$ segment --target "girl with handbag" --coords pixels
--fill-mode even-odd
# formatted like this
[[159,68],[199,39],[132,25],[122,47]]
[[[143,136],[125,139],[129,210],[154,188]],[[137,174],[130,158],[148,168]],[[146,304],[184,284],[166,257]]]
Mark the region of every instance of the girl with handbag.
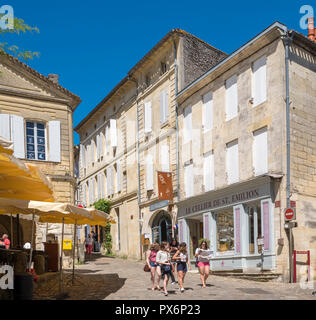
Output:
[[[147,257],[146,262],[147,260],[147,264],[150,268],[151,276],[152,287],[152,291],[154,291],[156,287],[158,290],[162,290],[161,289],[159,286],[160,278],[161,274],[157,270],[157,266],[158,266],[156,259],[157,253],[159,250],[159,244],[157,243],[155,243],[151,245],[149,250],[147,252]],[[157,284],[155,287],[155,275],[156,271],[157,271],[158,278],[157,280]]]
[[172,268],[171,273],[171,279],[172,283],[170,284],[176,284],[175,278],[176,270],[176,260],[173,259],[173,257],[178,250],[178,243],[176,239],[174,238],[173,238],[170,243],[169,249],[171,257],[171,264]]
[[183,286],[185,275],[188,269],[191,270],[191,266],[188,259],[187,246],[185,242],[184,242],[179,245],[179,249],[173,257],[173,259],[177,261],[177,268],[179,284],[179,289],[183,294],[184,290]]
[[160,246],[160,251],[158,251],[156,262],[160,264],[162,278],[164,282],[164,292],[163,292],[165,296],[168,296],[167,287],[169,279],[171,275],[171,270],[170,254],[168,250],[168,243],[166,242],[162,242]]

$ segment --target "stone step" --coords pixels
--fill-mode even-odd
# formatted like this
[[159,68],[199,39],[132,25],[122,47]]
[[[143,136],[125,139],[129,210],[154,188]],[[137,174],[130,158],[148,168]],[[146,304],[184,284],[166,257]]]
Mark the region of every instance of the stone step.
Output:
[[212,275],[218,276],[231,277],[256,281],[262,281],[264,282],[277,280],[282,274],[278,273],[266,272],[256,273],[252,273],[232,272],[227,272],[223,271],[219,272],[217,270],[216,272],[212,272]]

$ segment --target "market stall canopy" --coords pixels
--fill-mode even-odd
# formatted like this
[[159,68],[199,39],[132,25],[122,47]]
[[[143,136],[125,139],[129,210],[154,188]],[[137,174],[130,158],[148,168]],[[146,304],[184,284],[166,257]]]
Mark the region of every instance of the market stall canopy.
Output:
[[25,200],[50,201],[54,201],[53,190],[50,182],[35,165],[25,164],[20,160],[13,156],[12,143],[9,142],[0,137],[0,197],[7,198]]

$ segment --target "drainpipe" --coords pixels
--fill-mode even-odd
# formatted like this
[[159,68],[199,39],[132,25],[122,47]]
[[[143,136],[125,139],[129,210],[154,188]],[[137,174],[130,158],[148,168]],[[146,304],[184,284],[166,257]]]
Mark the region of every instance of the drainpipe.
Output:
[[[176,158],[177,178],[177,202],[181,201],[180,200],[180,196],[179,179],[179,138],[178,119],[178,104],[177,100],[178,88],[178,74],[177,55],[177,48],[175,40],[174,39],[173,45],[174,43],[174,51],[175,79],[175,102],[176,122]],[[176,223],[176,218],[175,221]]]
[[142,259],[142,244],[141,240],[142,230],[142,225],[141,220],[142,220],[140,204],[141,204],[141,189],[140,184],[141,186],[140,179],[140,163],[139,158],[140,160],[139,151],[139,144],[140,146],[139,140],[140,142],[139,135],[139,119],[138,100],[138,96],[139,92],[138,88],[138,84],[137,80],[133,78],[128,79],[136,83],[136,110],[137,116],[136,114],[137,124],[137,160],[138,180],[138,200],[139,220],[139,237],[140,257],[141,261]]
[[[287,162],[287,169],[286,178],[287,176],[286,185],[286,205],[288,209],[290,206],[290,199],[291,195],[290,188],[290,103],[290,90],[289,67],[289,46],[292,40],[287,31],[286,31],[282,38],[285,48],[285,76],[286,98],[286,148],[287,152],[286,156]],[[289,238],[289,282],[292,283],[293,281],[293,263],[292,259],[293,251],[293,241],[292,228],[288,228]]]

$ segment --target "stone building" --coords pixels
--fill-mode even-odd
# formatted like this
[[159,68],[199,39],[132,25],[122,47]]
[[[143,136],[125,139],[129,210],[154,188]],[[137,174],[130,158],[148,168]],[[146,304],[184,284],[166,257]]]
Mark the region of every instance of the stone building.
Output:
[[[58,84],[58,75],[52,75],[44,76],[10,55],[0,55],[0,135],[14,143],[14,155],[28,163],[36,164],[44,174],[51,179],[56,202],[74,203],[75,182],[74,177],[73,136],[73,112],[81,101],[79,97],[70,92]],[[43,249],[42,243],[45,239],[47,233],[53,234],[59,238],[61,234],[61,226],[56,224],[42,224],[36,223],[36,249]],[[20,215],[20,226],[21,244],[31,240],[31,223],[26,216]],[[10,234],[10,216],[0,216],[0,231]],[[66,238],[71,239],[71,227],[66,227]],[[17,246],[17,232],[14,231],[13,244]]]
[[[171,31],[134,66],[125,77],[75,129],[80,136],[80,185],[82,201],[90,206],[98,198],[107,198],[111,200],[112,206],[111,215],[116,218],[117,224],[112,226],[113,248],[117,254],[140,258],[146,248],[141,245],[141,235],[147,235],[151,241],[169,240],[176,221],[176,211],[174,206],[177,196],[176,107],[175,94],[224,58],[225,54],[184,31],[175,29]],[[157,170],[172,172],[174,197],[173,201],[159,201],[157,189]]]
[[[265,270],[282,275],[285,280],[289,278],[289,233],[285,226],[284,210],[288,207],[287,182],[290,181],[290,193],[291,206],[296,207],[297,227],[293,229],[294,250],[310,250],[312,265],[311,270],[315,269],[316,241],[316,180],[315,176],[316,158],[316,58],[316,42],[294,31],[289,31],[285,25],[275,23],[226,58],[177,94],[179,109],[179,164],[180,198],[177,203],[178,213],[179,239],[188,243],[192,264],[195,260],[193,255],[199,239],[203,237],[208,238],[215,258],[211,260],[211,269],[215,271],[232,271],[255,272]],[[289,125],[290,131],[289,150],[287,144],[287,82],[286,45],[289,49]],[[287,166],[287,150],[290,151],[290,167]]]

